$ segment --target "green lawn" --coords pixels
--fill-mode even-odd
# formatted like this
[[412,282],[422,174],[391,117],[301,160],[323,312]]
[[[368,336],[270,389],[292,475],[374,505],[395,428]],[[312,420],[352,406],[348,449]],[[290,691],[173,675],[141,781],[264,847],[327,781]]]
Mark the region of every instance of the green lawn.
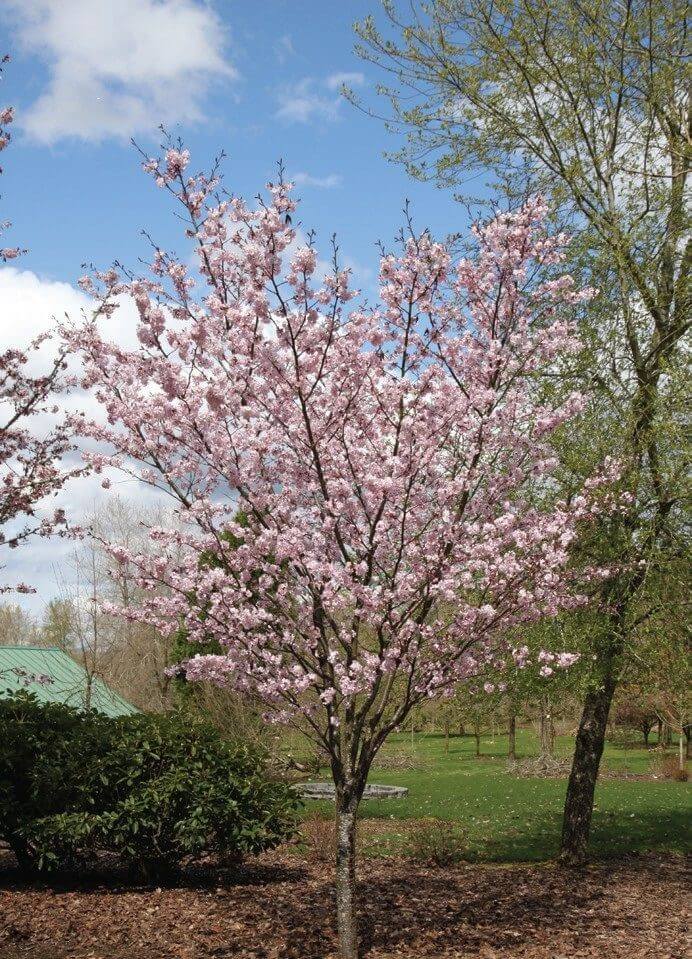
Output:
[[[450,739],[447,754],[443,735],[393,735],[385,747],[383,760],[386,765],[388,756],[411,757],[418,767],[409,769],[374,768],[369,781],[409,787],[409,796],[404,800],[368,800],[362,803],[360,817],[392,820],[391,837],[372,846],[371,852],[385,852],[406,840],[397,837],[398,820],[430,817],[459,822],[466,832],[469,858],[488,861],[517,861],[540,860],[554,856],[558,849],[566,779],[519,778],[506,770],[507,737],[483,738],[481,759],[474,757],[475,743],[471,737]],[[617,856],[628,852],[651,850],[689,851],[690,796],[688,784],[665,780],[610,780],[603,778],[597,787],[592,836],[593,855],[600,857]],[[639,774],[651,773],[654,751],[608,745],[601,769]],[[532,732],[518,732],[518,759],[536,755],[536,742]],[[568,756],[574,741],[562,736],[557,743],[556,752]],[[306,808],[328,814],[329,805],[310,802]]]

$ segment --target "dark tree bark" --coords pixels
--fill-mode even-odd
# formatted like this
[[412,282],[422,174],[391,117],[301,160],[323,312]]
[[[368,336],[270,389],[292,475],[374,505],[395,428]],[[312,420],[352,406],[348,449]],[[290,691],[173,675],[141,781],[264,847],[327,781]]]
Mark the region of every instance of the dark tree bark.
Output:
[[575,752],[565,802],[560,857],[563,862],[576,865],[583,863],[587,857],[587,848],[593,809],[594,794],[604,745],[607,720],[616,684],[612,681],[598,690],[587,693],[577,736]]
[[593,810],[594,795],[603,751],[610,709],[619,677],[621,656],[623,651],[626,608],[624,602],[611,618],[609,634],[599,651],[599,683],[587,692],[577,735],[564,809],[560,856],[561,861],[570,866],[585,863]]

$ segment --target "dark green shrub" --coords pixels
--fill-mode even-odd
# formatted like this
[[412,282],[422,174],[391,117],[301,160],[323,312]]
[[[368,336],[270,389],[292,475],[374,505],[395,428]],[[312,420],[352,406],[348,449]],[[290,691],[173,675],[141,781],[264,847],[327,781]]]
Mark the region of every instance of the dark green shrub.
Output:
[[117,721],[122,734],[104,762],[104,774],[118,797],[99,817],[99,842],[148,875],[170,871],[186,858],[196,858],[205,853],[228,855],[256,854],[273,847],[293,835],[297,797],[291,788],[266,778],[262,758],[251,749],[225,743],[210,725],[185,723],[180,717],[144,717]]
[[30,855],[25,863],[37,871],[48,872],[77,866],[92,858],[99,848],[97,835],[98,815],[91,812],[68,812],[58,813],[27,822],[22,826],[22,835]]
[[[179,716],[138,716],[112,720],[93,713],[82,714],[64,707],[44,707],[26,697],[0,709],[0,736],[5,740],[0,755],[0,779],[4,782],[12,770],[20,770],[19,787],[8,787],[0,797],[0,833],[10,841],[23,862],[44,870],[73,865],[100,851],[110,851],[147,878],[173,872],[183,861],[211,853],[234,857],[271,848],[294,834],[297,797],[287,785],[267,779],[263,757],[254,750],[224,742],[210,725],[185,721]],[[50,800],[43,798],[45,788],[56,787]],[[22,806],[23,795],[36,798]],[[14,719],[15,729],[5,729]]]
[[26,832],[29,824],[56,814],[87,810],[98,802],[98,790],[92,787],[93,769],[89,758],[104,754],[110,733],[107,719],[96,712],[83,712],[63,704],[40,704],[33,694],[21,692],[11,697],[0,699],[0,835],[9,843],[21,865],[28,867],[38,858]]

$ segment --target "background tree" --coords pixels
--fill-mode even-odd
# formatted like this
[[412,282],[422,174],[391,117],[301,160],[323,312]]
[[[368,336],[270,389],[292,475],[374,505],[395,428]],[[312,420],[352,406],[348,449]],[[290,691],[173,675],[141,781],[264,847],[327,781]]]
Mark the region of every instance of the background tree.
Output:
[[663,577],[648,584],[658,601],[655,607],[651,601],[643,604],[646,614],[638,625],[636,636],[636,658],[630,669],[633,682],[641,689],[641,701],[659,720],[659,744],[665,745],[672,729],[678,735],[679,771],[684,774],[689,756],[690,722],[691,652],[689,614],[690,577],[688,565],[683,557],[677,564],[670,564]]
[[63,598],[53,598],[46,603],[41,626],[41,643],[47,646],[59,648],[68,653],[72,648],[74,639],[75,622],[77,617],[77,612],[71,599]]
[[643,737],[645,745],[648,749],[650,732],[657,726],[658,715],[651,697],[646,695],[640,688],[624,685],[621,689],[618,697],[615,702],[613,718],[616,724],[640,732]]
[[580,481],[591,466],[593,452],[605,444],[629,464],[628,484],[634,496],[631,512],[606,524],[592,542],[592,559],[618,556],[622,573],[606,581],[595,598],[603,612],[590,688],[586,693],[566,802],[562,846],[563,859],[577,863],[584,859],[609,710],[637,615],[632,614],[649,573],[689,548],[676,537],[688,454],[686,444],[672,440],[684,421],[681,384],[686,381],[682,344],[689,325],[689,266],[692,249],[685,196],[690,162],[689,85],[684,77],[683,60],[687,36],[685,3],[654,0],[615,2],[556,0],[439,0],[403,8],[384,0],[385,27],[379,31],[372,16],[358,26],[361,55],[384,67],[392,81],[382,89],[391,106],[390,125],[407,133],[407,144],[398,155],[414,176],[431,178],[457,188],[484,170],[493,179],[492,188],[511,196],[537,188],[548,198],[558,218],[578,234],[570,254],[574,270],[604,291],[584,314],[583,335],[588,347],[574,371],[593,398],[577,446],[584,456],[567,458]]
[[497,726],[501,703],[496,696],[491,695],[491,683],[488,684],[488,690],[483,690],[482,684],[466,683],[456,688],[453,696],[441,701],[439,709],[439,715],[443,722],[446,735],[452,727],[474,737],[476,758],[481,755],[481,737],[484,732]]
[[[582,403],[576,396],[557,406],[540,404],[530,383],[560,350],[576,349],[570,322],[574,305],[586,297],[568,277],[544,282],[543,268],[560,261],[561,238],[548,237],[540,224],[545,210],[537,200],[476,230],[477,256],[453,266],[448,250],[425,233],[405,232],[398,255],[385,254],[380,263],[381,304],[373,308],[347,307],[355,295],[335,253],[333,270],[316,284],[317,255],[311,240],[284,263],[284,253],[296,238],[289,221],[295,206],[281,177],[252,210],[242,200],[219,193],[218,175],[187,175],[188,154],[178,145],[144,166],[180,203],[197,250],[203,291],[197,293],[186,263],[156,248],[150,274],[141,278],[111,270],[82,285],[101,300],[100,311],[84,325],[64,331],[70,345],[84,356],[84,382],[108,408],[109,425],[81,419],[78,429],[109,448],[90,457],[95,468],[112,463],[172,493],[179,505],[180,526],[150,530],[155,549],[146,554],[112,546],[111,555],[134,569],[146,597],[124,614],[169,636],[184,627],[188,641],[217,639],[226,653],[190,658],[186,677],[231,686],[261,698],[271,719],[304,728],[329,756],[338,806],[337,911],[342,956],[358,955],[355,903],[355,821],[370,766],[389,733],[399,727],[414,706],[436,696],[504,654],[515,630],[576,602],[567,561],[577,525],[605,507],[594,502],[601,484],[611,482],[613,470],[591,483],[589,493],[555,505],[548,492],[557,464],[547,439]],[[98,315],[110,315],[122,295],[132,295],[140,311],[139,348],[128,352],[102,338]]]
[[137,585],[135,570],[114,559],[104,546],[105,540],[131,550],[151,548],[148,527],[167,516],[161,509],[138,507],[119,497],[113,497],[85,518],[73,550],[61,566],[58,577],[58,595],[47,602],[40,625],[32,621],[32,642],[62,649],[82,666],[86,675],[85,699],[90,701],[93,679],[98,677],[139,708],[157,712],[169,710],[173,704],[172,686],[174,678],[167,672],[172,663],[172,641],[152,628],[115,615],[105,607],[116,603],[126,608],[140,603],[142,589]]
[[[171,708],[174,702],[172,686],[173,678],[168,669],[175,663],[171,638],[158,631],[150,624],[138,623],[106,611],[112,638],[103,665],[105,680],[137,706],[150,710],[165,711]],[[106,545],[114,543],[128,553],[149,553],[155,548],[150,538],[150,530],[162,524],[175,524],[171,511],[162,506],[138,506],[118,495],[101,504],[90,522],[90,539],[95,545],[101,570],[102,588],[97,604],[116,604],[124,610],[138,606],[143,598],[143,588],[139,582],[137,569],[121,559],[115,558]]]
[[0,603],[0,645],[31,645],[35,643],[39,634],[38,624],[33,616],[16,603]]

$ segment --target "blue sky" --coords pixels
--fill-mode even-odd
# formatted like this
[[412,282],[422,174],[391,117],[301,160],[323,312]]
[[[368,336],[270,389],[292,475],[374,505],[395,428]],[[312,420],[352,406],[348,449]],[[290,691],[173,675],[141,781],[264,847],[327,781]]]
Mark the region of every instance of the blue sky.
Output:
[[[3,99],[17,105],[17,135],[12,150],[5,153],[3,213],[14,222],[13,241],[31,247],[23,266],[49,278],[75,281],[85,260],[104,265],[116,257],[131,263],[143,248],[138,230],[146,226],[162,245],[177,244],[176,224],[169,205],[142,173],[128,137],[133,133],[148,151],[160,141],[156,125],[163,119],[171,132],[182,134],[200,167],[222,148],[227,152],[226,181],[230,189],[246,196],[254,194],[274,172],[275,161],[281,156],[290,175],[299,174],[302,224],[315,228],[324,244],[335,231],[345,254],[368,273],[375,261],[375,240],[389,241],[401,222],[402,201],[409,196],[417,223],[441,234],[465,228],[466,214],[448,195],[431,185],[411,182],[403,169],[383,158],[398,142],[381,124],[340,99],[339,84],[342,74],[370,101],[380,72],[354,55],[353,21],[377,9],[377,0],[338,2],[311,0],[219,0],[208,4],[193,0],[0,0],[4,45],[13,57],[4,84]],[[136,61],[145,63],[153,45],[167,43],[156,23],[137,28],[148,12],[182,25],[196,13],[202,18],[197,59],[175,73],[175,62],[156,67],[122,66],[118,43],[130,48],[139,32],[142,47]],[[130,15],[130,26],[104,42],[113,22]],[[124,111],[118,97],[131,105]]]
[[[84,262],[106,267],[114,258],[133,266],[148,248],[139,231],[145,227],[161,246],[184,252],[181,236],[168,199],[143,172],[129,140],[133,134],[147,152],[156,151],[159,122],[185,140],[193,155],[192,167],[204,167],[219,150],[226,150],[226,186],[235,193],[252,197],[275,172],[275,162],[281,157],[303,200],[295,222],[317,231],[320,250],[326,254],[334,232],[360,287],[372,298],[377,264],[376,240],[389,243],[402,223],[402,203],[409,197],[416,224],[440,236],[466,229],[465,210],[433,185],[412,182],[402,168],[382,156],[399,145],[383,125],[344,102],[338,90],[344,78],[373,104],[380,72],[354,55],[353,21],[378,10],[378,0],[262,0],[0,0],[0,50],[12,55],[0,92],[0,101],[16,105],[13,145],[4,152],[0,218],[14,221],[5,243],[29,247],[27,256],[0,270],[0,348],[22,344],[51,323],[51,317],[89,307],[75,286]],[[30,582],[39,592],[21,601],[38,614],[65,577],[70,546],[64,541],[37,540],[12,554],[12,567],[1,574],[8,580]],[[91,512],[104,495],[96,480],[70,485],[62,500],[74,522]],[[131,337],[132,316],[121,310],[113,336]],[[133,483],[121,485],[118,492],[141,505],[147,495]]]

